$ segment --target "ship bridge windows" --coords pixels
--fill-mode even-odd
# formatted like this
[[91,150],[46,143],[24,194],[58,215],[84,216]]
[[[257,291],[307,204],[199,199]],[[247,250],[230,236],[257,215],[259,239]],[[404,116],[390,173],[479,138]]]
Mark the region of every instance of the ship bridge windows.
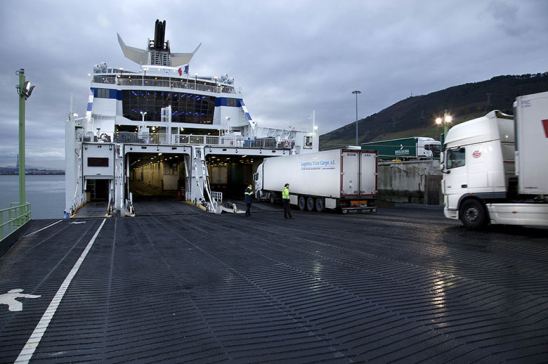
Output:
[[120,99],[120,95],[118,90],[113,89],[101,88],[91,88],[92,93],[93,91],[94,98],[99,98],[116,99]]
[[176,92],[144,90],[122,90],[122,96],[123,116],[131,120],[139,121],[143,119],[141,112],[146,112],[145,120],[150,121],[161,121],[161,109],[171,104],[172,111],[171,122],[177,122],[203,124],[212,124],[215,104],[215,98],[211,96],[193,94]]

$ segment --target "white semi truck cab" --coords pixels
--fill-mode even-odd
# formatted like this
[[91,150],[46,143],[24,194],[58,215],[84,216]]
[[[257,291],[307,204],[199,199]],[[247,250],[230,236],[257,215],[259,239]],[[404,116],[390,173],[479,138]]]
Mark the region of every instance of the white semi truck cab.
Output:
[[444,145],[444,151],[441,156],[441,166],[443,174],[442,189],[444,196],[444,214],[448,218],[461,220],[465,227],[475,229],[489,224],[548,226],[548,92],[518,97],[514,103],[515,116],[503,114],[499,111],[491,111],[485,116],[456,125],[448,131]]

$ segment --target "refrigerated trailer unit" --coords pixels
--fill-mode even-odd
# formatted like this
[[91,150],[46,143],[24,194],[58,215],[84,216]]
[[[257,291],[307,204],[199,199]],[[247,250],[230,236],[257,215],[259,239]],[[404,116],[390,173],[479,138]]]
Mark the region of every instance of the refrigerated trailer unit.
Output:
[[504,114],[498,111],[493,111],[482,117],[459,124],[451,128],[447,134],[441,166],[443,174],[442,187],[444,198],[444,213],[447,218],[460,219],[466,228],[479,228],[489,223],[494,224],[548,226],[548,92],[517,97],[514,103],[514,116]]
[[254,176],[256,196],[260,199],[264,199],[275,202],[281,199],[281,190],[287,182],[290,186],[290,204],[298,206],[302,210],[311,210],[321,211],[325,209],[340,209],[343,213],[354,212],[376,212],[375,201],[377,190],[377,166],[375,153],[349,149],[338,149],[312,153],[283,157],[274,157],[265,159],[258,167]]

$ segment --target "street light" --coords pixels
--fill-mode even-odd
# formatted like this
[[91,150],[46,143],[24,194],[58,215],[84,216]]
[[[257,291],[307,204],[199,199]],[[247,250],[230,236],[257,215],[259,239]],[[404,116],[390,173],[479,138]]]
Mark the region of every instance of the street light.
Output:
[[441,126],[439,127],[443,126],[443,133],[440,137],[440,141],[443,147],[445,137],[447,133],[448,125],[452,123],[453,119],[452,115],[446,112],[445,111],[443,117],[436,117],[435,121],[436,125]]
[[358,129],[358,95],[361,94],[361,91],[357,90],[353,91],[352,90],[352,94],[355,94],[356,98],[356,102],[355,107],[356,105],[356,112],[355,131],[356,133],[355,138],[355,145],[358,146],[359,146],[358,141],[358,134],[359,136]]
[[142,117],[142,123],[140,127],[140,129],[141,131],[144,126],[145,118],[145,117],[147,114],[147,112],[145,111],[140,111],[140,113]]
[[19,75],[19,85],[16,86],[17,92],[19,96],[19,201],[20,205],[24,205],[26,202],[25,177],[25,102],[31,95],[35,87],[28,81],[26,81],[25,76],[24,69],[21,69],[15,73]]
[[145,117],[147,114],[147,112],[146,111],[142,112],[144,111],[140,111],[140,113],[142,117],[142,122],[144,125]]

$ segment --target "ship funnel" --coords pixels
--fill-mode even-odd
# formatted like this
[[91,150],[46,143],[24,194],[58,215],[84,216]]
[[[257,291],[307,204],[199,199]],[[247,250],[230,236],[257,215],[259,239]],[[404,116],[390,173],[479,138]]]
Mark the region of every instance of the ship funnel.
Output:
[[170,66],[172,67],[189,64],[191,59],[200,47],[201,43],[190,53],[171,53],[170,50],[169,41],[165,40],[166,21],[160,21],[157,19],[155,23],[154,41],[149,39],[148,45],[148,49],[140,49],[126,45],[118,33],[118,41],[124,55],[132,61],[140,65],[151,65]]
[[163,51],[165,50],[169,51],[169,49],[166,49],[165,42],[165,37],[166,21],[160,21],[158,18],[155,23],[155,29],[153,46],[152,48],[159,51]]

